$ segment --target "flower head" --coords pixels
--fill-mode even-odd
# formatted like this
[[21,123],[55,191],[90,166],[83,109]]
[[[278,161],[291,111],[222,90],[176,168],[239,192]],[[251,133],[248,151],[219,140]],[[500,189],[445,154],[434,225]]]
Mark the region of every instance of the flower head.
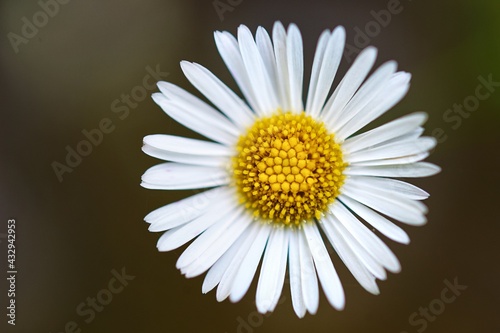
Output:
[[319,283],[332,307],[343,309],[345,302],[344,291],[327,248],[332,247],[362,287],[374,294],[380,293],[375,279],[386,280],[386,271],[400,272],[399,260],[377,235],[364,224],[370,225],[388,238],[404,244],[409,243],[409,236],[391,220],[412,225],[424,225],[427,208],[421,201],[429,195],[414,185],[392,178],[423,177],[440,172],[437,166],[423,162],[436,143],[435,138],[421,137],[427,116],[423,113],[413,113],[363,133],[358,132],[401,100],[409,88],[410,74],[397,71],[395,61],[385,62],[368,77],[376,58],[376,48],[370,47],[361,52],[332,94],[328,96],[342,56],[345,42],[345,30],[341,27],[321,34],[315,54],[305,107],[302,100],[303,80],[303,52],[300,32],[293,23],[286,31],[281,23],[274,24],[272,40],[264,28],[258,27],[255,40],[247,26],[239,26],[237,39],[227,32],[215,32],[215,39],[219,52],[244,96],[244,101],[207,69],[196,63],[180,62],[186,78],[214,105],[208,104],[171,83],[158,82],[160,93],[153,94],[153,99],[170,117],[211,140],[205,141],[167,135],[145,136],[143,152],[168,162],[151,167],[142,177],[142,187],[166,190],[211,188],[203,192],[157,209],[145,217],[152,231],[164,231],[158,242],[159,251],[169,251],[192,241],[177,261],[177,266],[186,277],[194,277],[207,272],[202,288],[204,294],[217,286],[216,299],[239,301],[248,290],[260,264],[256,300],[257,309],[262,313],[273,311],[280,297],[288,267],[293,307],[299,317],[316,313],[319,301]]

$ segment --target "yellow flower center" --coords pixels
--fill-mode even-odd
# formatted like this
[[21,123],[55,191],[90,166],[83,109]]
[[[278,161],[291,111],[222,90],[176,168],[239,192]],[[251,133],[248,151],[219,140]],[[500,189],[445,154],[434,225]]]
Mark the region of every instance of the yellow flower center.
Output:
[[238,155],[233,158],[233,167],[234,179],[240,195],[241,202],[257,217],[280,224],[297,226],[320,216],[338,195],[345,178],[343,171],[347,164],[343,162],[341,147],[334,140],[334,135],[328,132],[322,122],[316,121],[304,113],[296,114],[279,112],[272,116],[258,119],[245,135],[240,136],[237,146]]

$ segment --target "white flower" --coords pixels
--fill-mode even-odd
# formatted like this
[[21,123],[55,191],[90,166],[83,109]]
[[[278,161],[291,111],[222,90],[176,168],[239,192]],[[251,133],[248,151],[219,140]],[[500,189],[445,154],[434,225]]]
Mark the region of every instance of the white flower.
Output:
[[409,237],[393,220],[412,225],[424,225],[427,207],[419,201],[429,197],[425,191],[392,177],[424,177],[440,172],[437,166],[423,162],[437,142],[433,138],[421,136],[427,116],[423,113],[413,113],[361,134],[355,134],[400,101],[409,89],[410,74],[396,71],[396,62],[385,62],[367,78],[378,53],[372,46],[361,52],[331,96],[327,98],[342,56],[345,42],[345,30],[341,27],[322,33],[316,50],[305,109],[302,102],[303,80],[303,52],[301,35],[296,25],[290,25],[287,32],[279,21],[274,26],[271,39],[265,29],[258,27],[255,40],[247,26],[239,26],[237,39],[227,32],[215,32],[215,39],[219,52],[246,99],[241,99],[207,69],[198,64],[183,61],[180,65],[187,78],[216,108],[171,83],[158,82],[161,93],[153,93],[153,99],[171,118],[215,142],[165,135],[145,136],[143,152],[168,162],[151,167],[142,177],[142,186],[151,189],[171,190],[213,188],[155,210],[145,217],[151,231],[164,232],[157,243],[159,251],[170,251],[194,240],[177,260],[177,266],[188,279],[208,271],[201,290],[206,293],[218,285],[216,295],[218,302],[227,298],[236,303],[246,294],[262,259],[256,294],[256,307],[262,313],[274,311],[283,288],[287,262],[293,307],[299,317],[317,312],[320,284],[330,304],[337,309],[344,309],[344,291],[328,251],[330,245],[364,289],[373,294],[380,293],[375,279],[386,280],[386,270],[395,273],[401,269],[398,259],[382,241],[364,222],[388,238],[403,244],[409,243]]

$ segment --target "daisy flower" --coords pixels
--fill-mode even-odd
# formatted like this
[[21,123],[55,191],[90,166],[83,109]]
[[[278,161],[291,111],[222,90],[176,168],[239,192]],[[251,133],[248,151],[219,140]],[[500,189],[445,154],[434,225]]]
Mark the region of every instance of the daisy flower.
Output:
[[409,90],[410,73],[397,72],[397,63],[389,60],[368,76],[376,59],[377,49],[369,47],[362,51],[333,92],[329,95],[344,49],[346,32],[342,26],[322,33],[317,44],[305,107],[303,103],[303,50],[301,34],[293,23],[287,29],[278,21],[272,29],[272,39],[264,28],[258,27],[255,37],[246,26],[239,26],[236,38],[227,32],[214,32],[218,50],[245,98],[240,98],[210,71],[199,64],[183,61],[181,67],[186,77],[212,104],[208,104],[172,83],[158,82],[160,92],[152,95],[155,102],[174,120],[212,141],[157,134],[144,137],[143,152],[167,162],[149,168],[142,177],[142,186],[149,189],[169,190],[210,189],[155,210],[145,217],[152,232],[164,232],[157,244],[159,251],[171,251],[191,241],[175,265],[188,278],[206,273],[201,292],[206,293],[217,287],[216,296],[218,302],[228,298],[233,302],[241,300],[248,290],[260,266],[256,294],[256,305],[259,312],[266,313],[275,309],[283,289],[287,268],[293,308],[298,317],[317,313],[320,286],[332,307],[344,309],[345,297],[342,285],[331,258],[336,253],[362,287],[372,294],[380,293],[376,280],[385,280],[388,272],[397,273],[402,268],[397,258],[375,231],[396,242],[409,244],[409,236],[394,221],[411,225],[424,225],[427,208],[421,201],[429,194],[414,185],[393,178],[422,177],[439,173],[439,167],[422,161],[436,144],[435,138],[421,136],[427,116],[422,112],[410,114],[360,134],[360,130],[397,104]]

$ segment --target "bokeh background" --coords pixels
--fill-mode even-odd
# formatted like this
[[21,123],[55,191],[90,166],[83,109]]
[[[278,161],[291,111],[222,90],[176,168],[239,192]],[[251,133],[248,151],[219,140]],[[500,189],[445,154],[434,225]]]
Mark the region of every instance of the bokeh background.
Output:
[[[413,182],[430,192],[428,222],[424,227],[403,226],[413,239],[408,247],[384,239],[400,259],[403,269],[399,275],[389,274],[387,281],[380,282],[381,295],[374,296],[362,290],[337,257],[333,258],[345,288],[347,303],[345,311],[334,311],[322,296],[318,314],[298,320],[292,310],[288,285],[284,289],[285,300],[271,316],[256,316],[254,300],[255,284],[241,303],[216,302],[214,293],[201,295],[202,277],[186,280],[174,267],[181,250],[159,254],[155,247],[159,234],[150,233],[142,217],[155,208],[189,195],[193,191],[171,192],[145,190],[139,186],[141,173],[158,162],[141,152],[142,139],[146,134],[167,133],[197,137],[164,114],[147,95],[118,114],[111,104],[134,91],[139,95],[149,68],[162,71],[164,78],[194,92],[178,67],[182,59],[198,62],[209,68],[231,87],[236,88],[213,43],[213,30],[227,30],[235,34],[238,24],[246,24],[254,31],[260,24],[269,30],[275,20],[299,25],[304,39],[306,77],[308,77],[317,39],[322,31],[342,24],[347,30],[347,43],[354,46],[357,32],[375,19],[372,13],[388,9],[388,1],[301,1],[219,0],[230,9],[219,15],[212,1],[150,0],[66,1],[44,22],[39,1],[0,1],[0,27],[1,179],[0,198],[1,332],[285,332],[435,332],[500,332],[499,254],[499,129],[500,86],[454,129],[443,117],[446,111],[474,94],[482,76],[500,82],[500,1],[430,0],[401,0],[398,13],[368,41],[379,49],[377,65],[394,58],[402,70],[413,73],[412,87],[407,97],[377,123],[417,110],[428,111],[427,135],[440,128],[442,141],[429,159],[443,168],[442,174]],[[6,224],[9,217],[17,220],[17,326],[6,325]],[[58,179],[51,164],[55,161],[65,164],[66,146],[74,148],[85,138],[81,131],[95,129],[107,117],[113,128],[81,163]],[[76,307],[107,288],[113,272],[123,270],[135,278],[87,323]],[[427,325],[411,323],[408,318],[440,297],[446,281],[456,280],[468,288]],[[32,23],[35,15],[41,27],[23,32],[31,37],[21,37],[26,20]],[[350,61],[344,58],[339,73],[345,73]]]

